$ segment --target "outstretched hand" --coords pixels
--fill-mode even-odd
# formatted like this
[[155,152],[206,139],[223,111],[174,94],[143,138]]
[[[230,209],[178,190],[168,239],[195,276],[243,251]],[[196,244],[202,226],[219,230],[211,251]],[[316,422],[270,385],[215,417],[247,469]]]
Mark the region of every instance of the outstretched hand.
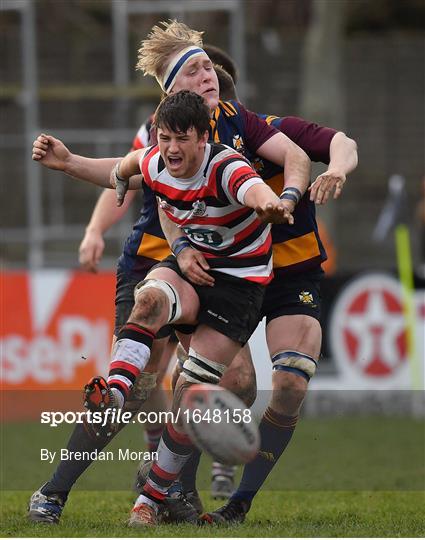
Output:
[[39,162],[47,168],[61,171],[65,170],[66,164],[70,157],[71,153],[61,140],[54,138],[53,136],[42,133],[33,141],[32,155],[32,159]]
[[268,203],[263,207],[257,206],[255,210],[260,221],[268,223],[286,223],[292,225],[294,222],[294,218],[292,214],[292,210],[287,206],[286,201],[281,201],[277,203]]
[[340,196],[346,179],[346,175],[337,169],[329,169],[328,171],[318,176],[309,188],[310,194],[310,200],[318,204],[325,204],[328,200],[333,190],[334,192],[333,198],[336,199]]

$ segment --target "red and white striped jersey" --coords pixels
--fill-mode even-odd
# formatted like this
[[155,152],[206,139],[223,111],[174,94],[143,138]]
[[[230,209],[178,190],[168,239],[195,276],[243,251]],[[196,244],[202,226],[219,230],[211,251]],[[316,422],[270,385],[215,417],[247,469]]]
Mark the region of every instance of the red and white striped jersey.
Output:
[[202,252],[210,265],[211,269],[265,285],[272,279],[272,256],[270,226],[259,221],[254,210],[244,205],[244,197],[247,190],[256,183],[264,183],[251,166],[239,153],[227,146],[219,144],[206,144],[204,159],[198,172],[190,179],[175,178],[168,173],[157,145],[149,148],[140,160],[140,168],[146,183],[156,194],[158,202],[169,218],[186,233],[193,247]]
[[150,132],[152,126],[153,118],[153,114],[147,118],[145,122],[141,125],[135,136],[133,140],[131,151],[132,151],[144,148],[149,146]]

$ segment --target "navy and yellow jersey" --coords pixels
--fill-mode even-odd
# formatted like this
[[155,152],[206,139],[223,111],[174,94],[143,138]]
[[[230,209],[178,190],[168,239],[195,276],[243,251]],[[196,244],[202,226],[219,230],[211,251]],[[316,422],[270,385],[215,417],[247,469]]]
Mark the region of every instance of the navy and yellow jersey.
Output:
[[[162,231],[159,221],[156,199],[150,188],[143,184],[143,206],[139,218],[134,225],[132,231],[125,241],[123,252],[118,261],[118,272],[133,273],[137,275],[142,279],[155,263],[170,255],[171,251]],[[149,145],[150,132],[153,120],[153,115],[150,115],[140,127],[133,141],[131,150],[143,149]]]
[[[330,142],[336,131],[293,117],[284,118],[266,115],[257,115],[248,111],[239,103],[235,101],[219,102],[211,118],[210,138],[213,142],[225,144],[236,149],[246,157],[267,184],[279,195],[283,191],[284,179],[283,169],[267,160],[260,158],[256,153],[257,149],[279,130],[285,134],[303,149],[312,160],[328,163]],[[273,225],[272,230],[274,265],[275,273],[296,273],[316,268],[326,259],[326,254],[318,233],[314,203],[310,202],[308,192],[303,197],[294,210],[294,225]],[[133,271],[146,271],[170,252],[161,230],[158,220],[155,197],[148,187],[144,185],[145,202],[142,213],[125,245],[124,252],[119,261],[119,270]]]
[[162,231],[159,220],[156,198],[151,189],[143,182],[143,207],[139,218],[134,225],[131,233],[127,238],[125,242],[123,252],[118,261],[118,272],[133,273],[140,275],[140,279],[143,279],[145,274],[158,262],[170,255],[171,251]]
[[[294,210],[294,225],[273,225],[272,230],[274,270],[276,275],[281,274],[296,273],[316,268],[328,258],[319,234],[316,219],[315,204],[309,200],[309,192],[306,192]],[[309,122],[297,117],[280,117],[262,114],[258,116],[283,133],[304,150],[312,161],[328,164],[330,159],[329,150],[332,139],[337,132],[331,128],[323,127],[315,123]],[[257,157],[257,169],[275,193],[279,195],[283,191],[284,178],[282,170],[275,175],[276,165]]]

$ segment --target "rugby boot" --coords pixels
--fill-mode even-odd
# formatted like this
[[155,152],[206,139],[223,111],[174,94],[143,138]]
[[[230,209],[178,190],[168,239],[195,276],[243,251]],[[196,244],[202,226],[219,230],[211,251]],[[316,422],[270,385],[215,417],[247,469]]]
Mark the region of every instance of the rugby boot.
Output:
[[[173,523],[182,522],[195,522],[197,518],[203,511],[203,507],[202,502],[197,491],[195,490],[185,493],[183,491],[180,481],[175,481],[169,490],[165,499],[158,512],[158,520],[161,522]],[[141,461],[137,471],[135,483],[135,490],[139,495],[142,492],[152,465],[153,461]]]
[[243,523],[251,505],[248,501],[237,500],[231,498],[227,504],[215,511],[206,513],[201,516],[201,522],[205,523],[214,524],[233,525],[239,523]]
[[59,522],[65,503],[66,499],[58,494],[43,495],[42,490],[47,483],[45,483],[40,489],[33,493],[29,500],[28,509],[28,519],[33,522],[56,524]]
[[145,503],[141,503],[133,508],[131,512],[130,517],[128,521],[128,526],[133,527],[154,526],[158,524],[157,514],[157,510],[152,506]]
[[200,516],[203,512],[203,505],[198,492],[196,489],[191,491],[185,492],[185,496],[188,502],[194,507],[198,514]]
[[105,379],[101,376],[97,376],[90,379],[90,380],[85,386],[83,395],[85,408],[93,412],[99,411],[103,411],[109,408],[119,408],[116,398],[109,385]]
[[[85,385],[83,394],[84,406],[89,412],[104,412],[105,416],[101,422],[95,421],[89,418],[89,416],[85,416],[83,420],[86,430],[93,438],[101,440],[101,439],[110,440],[116,433],[120,429],[120,425],[116,421],[113,410],[118,411],[119,407],[116,396],[105,379],[99,376],[94,377]],[[111,409],[111,415],[108,414],[108,409]]]
[[168,491],[167,495],[164,500],[159,513],[161,523],[181,523],[183,522],[196,524],[200,513],[197,510],[188,500],[182,489],[180,482],[174,482]]

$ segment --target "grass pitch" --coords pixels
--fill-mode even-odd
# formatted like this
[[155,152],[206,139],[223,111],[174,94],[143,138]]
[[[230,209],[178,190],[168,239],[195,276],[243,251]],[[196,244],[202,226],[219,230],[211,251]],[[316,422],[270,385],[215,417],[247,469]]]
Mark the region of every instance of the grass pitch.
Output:
[[[66,446],[69,428],[50,428],[34,423],[2,425],[2,449],[1,535],[7,537],[425,537],[424,452],[424,427],[421,421],[403,418],[342,418],[336,419],[305,419],[300,422],[292,442],[256,499],[245,524],[229,527],[178,525],[164,525],[144,530],[127,528],[126,523],[134,498],[129,488],[134,478],[135,462],[96,462],[80,479],[71,494],[63,513],[60,525],[55,526],[29,523],[26,518],[26,506],[30,494],[49,478],[57,462],[51,465],[40,461],[40,448],[59,449]],[[142,446],[140,426],[128,426],[107,449],[127,448],[138,449]],[[203,458],[198,483],[206,510],[215,510],[221,504],[209,497],[210,460]]]
[[[9,537],[296,537],[423,537],[425,533],[424,495],[416,492],[263,492],[258,495],[245,523],[230,527],[178,525],[161,525],[155,528],[139,529],[128,528],[125,522],[132,504],[132,496],[127,492],[75,491],[69,499],[59,525],[33,524],[27,522],[25,508],[30,492],[16,492],[4,492],[1,508],[2,536]],[[213,501],[202,492],[204,503],[209,511],[217,507],[217,501]]]

